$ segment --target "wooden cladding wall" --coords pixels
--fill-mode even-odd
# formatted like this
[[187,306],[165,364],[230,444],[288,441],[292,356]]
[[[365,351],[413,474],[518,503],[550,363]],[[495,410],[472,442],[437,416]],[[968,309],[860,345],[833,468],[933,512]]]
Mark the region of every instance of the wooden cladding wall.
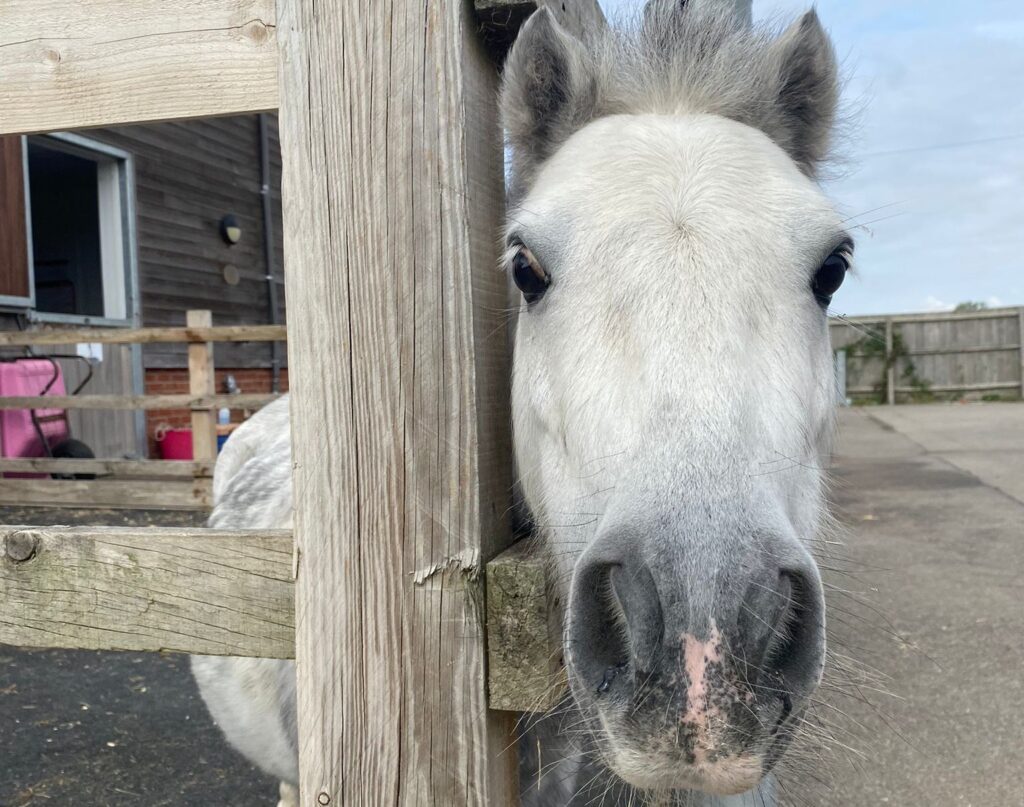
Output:
[[[138,254],[143,326],[183,326],[186,309],[211,309],[215,325],[256,324],[270,321],[263,243],[258,115],[240,116],[124,126],[84,132],[88,136],[126,150],[134,156]],[[284,322],[283,258],[281,232],[280,162],[276,115],[269,115],[270,190],[275,249],[274,271],[278,286],[279,321]],[[217,344],[214,362],[224,368],[270,366],[270,344]],[[186,346],[177,344],[153,344],[144,347],[144,364],[150,368],[187,367]],[[234,213],[243,231],[240,242],[230,247],[220,238],[219,225],[222,216]]]

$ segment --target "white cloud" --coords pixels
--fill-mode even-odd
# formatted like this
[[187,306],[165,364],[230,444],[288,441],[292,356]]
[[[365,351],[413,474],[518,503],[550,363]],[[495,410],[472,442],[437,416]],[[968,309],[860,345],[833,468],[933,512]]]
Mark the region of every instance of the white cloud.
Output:
[[925,299],[923,306],[924,310],[929,312],[950,311],[954,309],[955,305],[943,301],[932,295],[928,295]]

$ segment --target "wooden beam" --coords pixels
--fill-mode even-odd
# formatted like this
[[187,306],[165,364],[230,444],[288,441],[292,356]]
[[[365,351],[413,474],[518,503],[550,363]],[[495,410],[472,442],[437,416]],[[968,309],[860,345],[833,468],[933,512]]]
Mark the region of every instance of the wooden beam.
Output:
[[882,325],[886,319],[890,319],[896,324],[916,322],[946,322],[964,320],[1011,318],[1017,316],[1018,308],[1001,308],[962,312],[929,312],[910,314],[900,314],[887,316],[871,316],[833,317],[830,321],[830,326],[835,327],[855,325]]
[[[926,387],[898,386],[894,390],[899,393],[918,394],[927,393],[964,392],[978,392],[1004,390],[1017,390],[1020,384],[1015,380],[1006,382],[994,382],[959,384],[948,384],[936,385],[930,384]],[[878,393],[878,388],[861,386],[849,389],[850,393],[857,394]]]
[[296,603],[301,791],[304,805],[378,804],[509,805],[516,801],[517,777],[512,715],[488,711],[482,565],[510,541],[507,517],[511,485],[505,278],[496,270],[503,197],[502,144],[496,108],[497,75],[479,40],[471,3],[398,0],[388,4],[355,4],[347,0],[280,0],[279,11],[285,258],[289,319],[296,538],[300,554]]
[[257,531],[235,532],[202,529],[85,527],[30,527],[0,526],[0,588],[3,592],[3,605],[0,609],[0,643],[21,646],[166,652],[291,658],[294,648],[292,540],[290,531]]
[[122,480],[101,478],[93,480],[74,479],[70,480],[0,478],[0,505],[11,505],[90,508],[188,510],[212,510],[212,481],[209,477],[191,480]]
[[[940,355],[949,355],[994,352],[1018,352],[1022,346],[1016,344],[966,346],[962,347],[950,346],[939,348],[919,348],[906,350],[902,355],[908,357]],[[849,359],[879,359],[878,355],[864,352],[847,353]]]
[[586,39],[595,31],[607,24],[597,0],[474,0],[474,9],[486,45],[493,58],[498,64],[502,64],[523,23],[538,7],[547,6],[565,28],[578,37]]
[[4,87],[0,134],[48,131],[269,110],[278,106],[274,0],[73,0],[5,0],[0,5],[0,87]]
[[518,543],[487,564],[487,618],[489,695],[491,708],[519,712],[546,712],[558,705],[567,692],[567,681],[563,658],[563,648],[557,608],[549,608],[546,562],[527,540]]
[[[216,395],[214,362],[212,341],[188,344],[188,371],[190,394],[198,397]],[[201,461],[211,461],[217,458],[217,411],[212,407],[192,407],[191,416],[191,426],[193,459]],[[212,327],[212,312],[208,310],[189,310],[186,315],[188,327],[195,328]]]
[[212,477],[214,462],[197,462],[170,460],[150,460],[43,458],[0,458],[0,473],[92,474],[125,477],[138,477],[187,479]]
[[12,396],[0,397],[0,409],[37,409],[42,408],[108,410],[202,409],[207,410],[223,407],[243,409],[256,409],[278,399],[281,394],[263,393],[246,394],[195,395],[185,394],[151,395]]
[[1022,399],[1024,399],[1024,305],[1018,309],[1018,330],[1020,377],[1020,394]]
[[225,342],[261,342],[286,340],[286,327],[282,325],[246,325],[242,326],[139,328],[105,328],[55,329],[0,332],[0,347],[56,345],[83,343],[126,344]]
[[887,365],[886,376],[887,405],[895,405],[896,401],[896,363],[899,359],[894,356],[894,326],[892,318],[885,319],[885,332],[884,337],[885,341],[886,361]]

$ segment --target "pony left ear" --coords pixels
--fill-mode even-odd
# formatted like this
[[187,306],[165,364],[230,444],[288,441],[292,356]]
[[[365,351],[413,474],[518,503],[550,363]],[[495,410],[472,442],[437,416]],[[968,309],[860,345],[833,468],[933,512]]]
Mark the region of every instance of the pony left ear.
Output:
[[813,9],[785,31],[772,47],[778,67],[775,111],[773,119],[765,122],[765,129],[790,155],[807,175],[813,176],[828,154],[839,97],[838,67],[833,46],[816,13]]
[[594,69],[582,43],[562,28],[545,6],[541,7],[525,22],[505,63],[500,103],[502,119],[512,151],[513,178],[520,191],[532,180],[538,166],[558,149],[564,141],[592,118],[596,105],[597,90]]

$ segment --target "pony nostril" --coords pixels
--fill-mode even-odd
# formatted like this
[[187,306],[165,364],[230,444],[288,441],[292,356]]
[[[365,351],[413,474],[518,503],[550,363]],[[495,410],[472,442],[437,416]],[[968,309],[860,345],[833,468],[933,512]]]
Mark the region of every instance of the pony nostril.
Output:
[[664,629],[662,609],[658,592],[652,573],[646,564],[636,562],[614,568],[611,576],[612,586],[626,622],[630,649],[630,658],[640,671],[651,671],[655,665],[657,656],[663,645]]
[[801,570],[784,570],[779,574],[778,595],[782,602],[761,668],[782,682],[784,691],[796,695],[806,694],[817,684],[824,650],[823,616],[819,590],[812,579]]
[[660,604],[653,577],[645,564],[628,557],[621,560],[606,555],[595,559],[582,558],[574,576],[568,616],[568,641],[572,669],[579,682],[599,695],[612,691],[624,677],[634,678],[638,670],[650,670],[662,645],[663,625]]
[[567,643],[571,667],[584,685],[600,694],[608,691],[618,674],[627,664],[629,649],[625,621],[611,581],[612,563],[585,563],[574,575],[568,616]]

